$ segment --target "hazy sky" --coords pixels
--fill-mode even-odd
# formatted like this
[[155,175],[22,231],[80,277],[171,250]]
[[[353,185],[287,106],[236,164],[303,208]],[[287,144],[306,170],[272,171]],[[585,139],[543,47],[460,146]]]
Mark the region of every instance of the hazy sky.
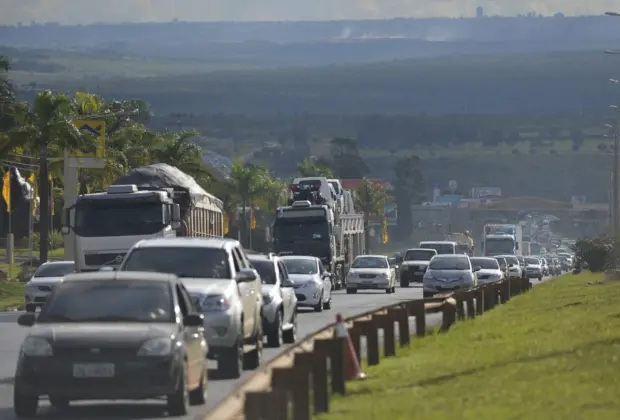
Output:
[[568,15],[598,15],[610,10],[620,10],[620,0],[0,0],[0,24],[28,23],[33,20],[39,22],[55,21],[64,24],[85,24],[99,21],[112,22],[169,21],[175,18],[186,21],[249,20],[310,20],[378,18],[395,17],[474,16],[476,6],[483,6],[487,15],[513,15],[533,11],[547,15],[562,12]]

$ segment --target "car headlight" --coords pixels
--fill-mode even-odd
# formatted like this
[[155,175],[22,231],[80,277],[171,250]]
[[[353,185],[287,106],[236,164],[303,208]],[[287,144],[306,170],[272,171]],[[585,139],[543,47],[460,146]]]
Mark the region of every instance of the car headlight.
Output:
[[140,348],[138,352],[138,356],[164,356],[168,355],[172,352],[173,344],[173,340],[169,337],[161,337],[147,340]]
[[27,337],[24,341],[21,349],[23,353],[27,356],[39,357],[48,356],[52,356],[53,354],[52,348],[48,341],[42,338],[38,337]]
[[228,310],[230,307],[230,301],[223,295],[207,295],[193,294],[192,297],[196,306],[197,310],[202,313],[211,312],[222,312]]

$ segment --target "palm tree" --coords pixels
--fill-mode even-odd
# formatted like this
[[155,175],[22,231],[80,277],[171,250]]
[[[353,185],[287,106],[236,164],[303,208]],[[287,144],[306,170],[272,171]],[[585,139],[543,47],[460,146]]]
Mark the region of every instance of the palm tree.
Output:
[[162,136],[161,145],[152,152],[153,161],[169,164],[193,176],[201,184],[209,184],[214,178],[213,174],[205,165],[202,158],[202,148],[191,140],[199,134],[196,130],[186,130],[176,133],[164,133]]
[[31,152],[39,157],[39,191],[41,203],[40,208],[40,262],[46,262],[48,257],[48,247],[50,212],[50,194],[48,176],[48,158],[54,155],[61,156],[63,150],[95,150],[96,142],[94,138],[83,135],[74,123],[75,114],[71,98],[63,94],[54,94],[50,91],[44,91],[36,94],[34,102],[25,114],[23,120],[20,125],[7,133],[12,142],[25,145]]
[[380,184],[372,183],[368,178],[363,178],[361,183],[356,190],[355,199],[355,207],[364,214],[364,222],[365,240],[368,249],[369,247],[369,217],[371,214],[375,214],[379,215],[384,213],[384,208],[389,196],[385,187]]

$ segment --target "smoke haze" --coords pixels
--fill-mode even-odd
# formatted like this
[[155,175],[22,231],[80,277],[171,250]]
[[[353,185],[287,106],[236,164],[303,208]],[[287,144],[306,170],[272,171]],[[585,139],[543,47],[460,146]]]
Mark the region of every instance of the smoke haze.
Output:
[[263,20],[324,20],[404,17],[447,17],[474,16],[476,7],[482,6],[486,15],[513,15],[532,12],[549,15],[559,12],[569,15],[599,15],[607,11],[620,11],[620,0],[410,0],[132,0],[0,0],[0,24],[57,22],[63,24],[87,24],[97,22],[156,22],[169,21],[176,18],[182,21]]

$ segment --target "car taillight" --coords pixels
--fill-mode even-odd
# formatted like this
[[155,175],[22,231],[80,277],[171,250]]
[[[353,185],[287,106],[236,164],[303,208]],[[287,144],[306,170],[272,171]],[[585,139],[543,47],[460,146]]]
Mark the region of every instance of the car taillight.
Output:
[[295,191],[299,190],[299,185],[295,184],[291,184],[293,185],[290,185],[290,190]]

